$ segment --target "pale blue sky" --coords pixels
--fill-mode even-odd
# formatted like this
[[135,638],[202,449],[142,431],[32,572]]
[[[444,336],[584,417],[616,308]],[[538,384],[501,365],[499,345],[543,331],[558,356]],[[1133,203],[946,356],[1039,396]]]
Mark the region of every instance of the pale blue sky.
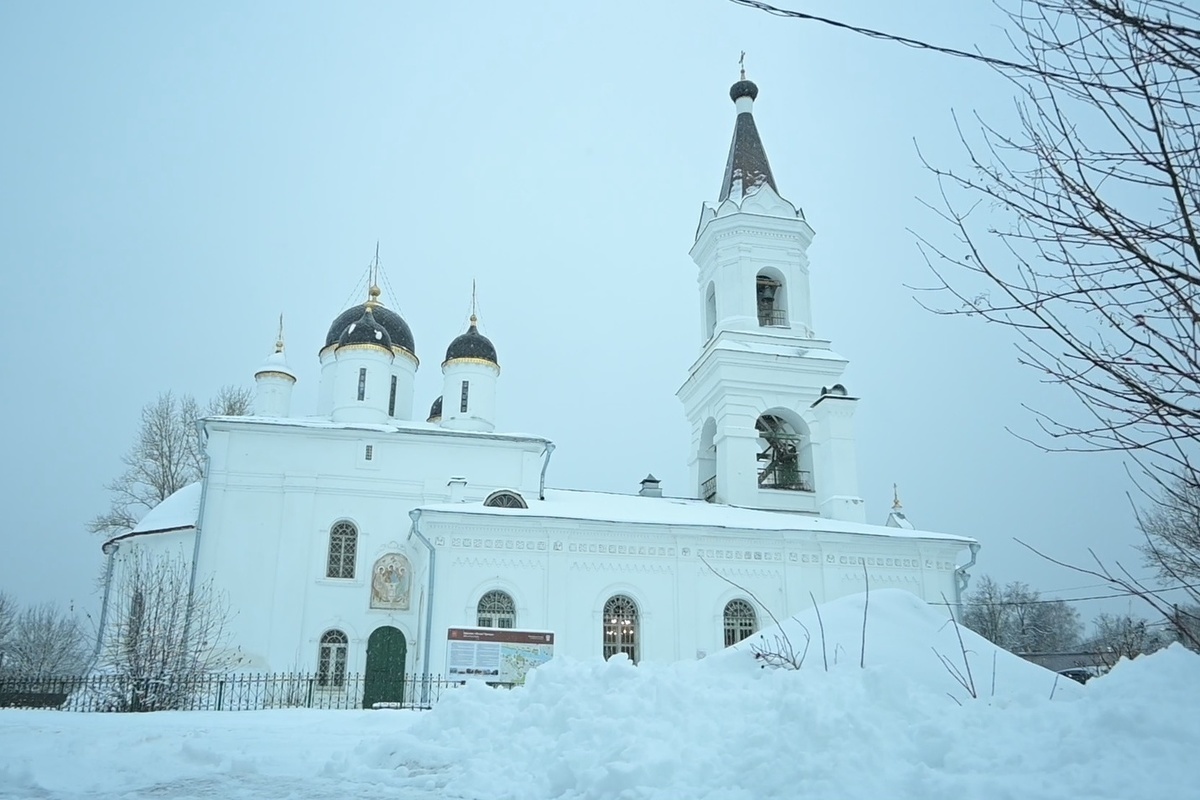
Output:
[[[438,392],[440,353],[466,323],[472,277],[478,280],[482,323],[504,364],[499,393],[501,428],[541,433],[558,442],[549,477],[551,485],[632,492],[647,471],[663,479],[667,493],[687,491],[688,430],[675,393],[700,346],[695,269],[687,255],[701,203],[715,198],[735,117],[727,93],[740,49],[761,92],[755,114],[781,193],[802,206],[818,235],[811,250],[815,327],[852,361],[846,385],[859,397],[859,469],[871,521],[883,522],[897,481],[907,513],[918,527],[976,536],[984,545],[977,571],[1049,590],[1088,582],[1031,557],[1012,541],[1015,536],[1072,559],[1088,546],[1136,564],[1126,479],[1119,458],[1045,455],[1004,431],[1035,429],[1023,402],[1070,414],[1071,402],[1019,367],[1005,330],[929,315],[904,286],[930,281],[909,228],[942,239],[946,233],[918,200],[936,194],[914,146],[943,165],[963,166],[950,112],[1011,121],[1011,88],[982,66],[773,17],[719,0],[659,3],[321,4],[6,3],[0,6],[0,330],[5,340],[0,420],[7,529],[0,587],[23,599],[92,602],[101,543],[84,526],[108,501],[103,485],[118,472],[142,405],[166,388],[205,397],[224,383],[246,383],[273,343],[278,313],[286,313],[289,354],[301,377],[294,408],[311,410],[317,384],[316,353],[330,320],[352,300],[377,240],[388,279],[384,300],[409,320],[422,359],[415,405],[424,409]],[[805,2],[803,8],[964,48],[1003,46],[990,1],[934,0],[913,6],[873,0],[859,3]]]

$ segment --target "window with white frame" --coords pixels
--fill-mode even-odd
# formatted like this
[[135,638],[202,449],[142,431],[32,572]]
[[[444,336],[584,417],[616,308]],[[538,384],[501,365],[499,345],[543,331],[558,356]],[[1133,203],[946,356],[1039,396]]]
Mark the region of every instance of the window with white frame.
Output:
[[755,610],[750,603],[742,599],[734,599],[727,603],[724,610],[724,639],[726,647],[737,643],[753,634],[757,629],[757,619]]
[[484,594],[477,605],[477,626],[482,627],[511,629],[515,627],[516,614],[514,599],[505,592],[498,590],[491,590]]
[[634,600],[624,595],[615,595],[605,603],[603,615],[603,656],[606,660],[617,653],[625,653],[635,664],[638,660],[638,652],[640,647],[638,618],[640,613]]
[[345,521],[339,521],[332,526],[330,533],[326,577],[330,578],[351,579],[355,577],[355,569],[357,545],[357,530],[352,523]]
[[320,687],[342,687],[345,683],[347,666],[348,638],[342,630],[332,629],[323,634],[320,640],[318,659],[318,671],[317,682]]

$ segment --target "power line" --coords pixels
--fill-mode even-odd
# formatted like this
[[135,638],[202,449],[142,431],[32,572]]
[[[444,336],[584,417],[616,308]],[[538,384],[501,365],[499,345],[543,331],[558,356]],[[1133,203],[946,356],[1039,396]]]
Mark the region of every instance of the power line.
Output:
[[809,13],[780,8],[758,0],[729,0],[735,4],[755,9],[776,16],[818,23],[875,39],[897,43],[912,48],[975,61],[997,68],[1011,70],[1043,79],[1048,79],[1098,90],[1125,92],[1127,89],[1088,79],[1082,75],[1056,72],[1047,67],[1021,63],[973,52],[937,45],[921,40],[864,27]]
[[1060,602],[1069,603],[1130,597],[1144,594],[1149,595],[1158,595],[1173,591],[1190,590],[1200,589],[1200,584],[1188,584],[1170,588],[1140,590],[1136,592],[1127,591],[1108,594],[1069,598],[1041,599],[1022,601],[1000,601],[990,602],[965,600],[964,604],[969,605],[973,604],[987,606],[1019,606],[1056,603]]

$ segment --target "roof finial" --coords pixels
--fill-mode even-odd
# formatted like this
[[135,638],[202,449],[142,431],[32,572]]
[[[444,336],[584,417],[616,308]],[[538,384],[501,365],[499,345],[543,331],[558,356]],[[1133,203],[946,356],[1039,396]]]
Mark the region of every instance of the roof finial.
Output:
[[369,310],[380,304],[379,298],[381,291],[378,284],[379,270],[379,241],[377,240],[375,256],[370,268],[370,282],[368,290],[368,299],[366,305],[367,309]]
[[741,80],[746,80],[746,74],[744,66],[745,51],[741,51],[739,59],[740,75]]
[[476,312],[477,305],[476,304],[476,281],[473,277],[472,282],[471,315],[470,316],[470,324],[472,328],[476,327],[478,319]]
[[275,345],[275,353],[282,353],[284,350],[284,337],[283,314],[281,312],[279,319],[279,324],[277,338]]
[[893,511],[899,511],[903,508],[898,495],[898,486],[896,483],[893,484],[894,500],[892,507]]

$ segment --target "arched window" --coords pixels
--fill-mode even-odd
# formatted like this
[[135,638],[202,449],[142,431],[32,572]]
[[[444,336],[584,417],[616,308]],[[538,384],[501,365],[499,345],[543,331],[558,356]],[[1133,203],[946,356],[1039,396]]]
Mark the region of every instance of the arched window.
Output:
[[781,417],[770,413],[764,413],[757,419],[756,426],[759,435],[760,451],[757,456],[758,482],[759,488],[813,492],[810,444],[796,427]]
[[513,491],[507,490],[501,490],[491,493],[484,501],[484,505],[489,507],[510,508],[517,508],[524,509],[528,507],[525,501],[521,495]]
[[515,627],[515,604],[511,596],[501,590],[492,590],[485,593],[480,600],[477,607],[477,626],[481,627],[510,629]]
[[726,647],[738,643],[754,633],[757,628],[757,619],[753,606],[748,602],[742,599],[735,599],[726,604],[724,611],[724,639]]
[[332,629],[321,636],[318,659],[318,685],[324,687],[341,687],[345,684],[347,662],[348,644],[348,639],[345,633],[340,630]]
[[756,282],[756,294],[758,315],[760,326],[767,327],[788,327],[788,320],[786,302],[786,294],[782,278],[774,270],[768,271],[764,270],[757,275]]
[[603,645],[603,656],[606,660],[617,653],[625,653],[635,664],[638,660],[639,638],[638,609],[636,603],[629,597],[622,595],[615,595],[608,600],[604,606]]
[[698,457],[698,474],[700,479],[699,498],[709,502],[716,502],[718,493],[716,474],[717,457],[715,440],[716,432],[716,421],[711,417],[705,421],[701,433]]
[[352,579],[355,575],[355,568],[357,545],[357,530],[351,522],[339,521],[331,528],[329,542],[326,577],[333,578]]

